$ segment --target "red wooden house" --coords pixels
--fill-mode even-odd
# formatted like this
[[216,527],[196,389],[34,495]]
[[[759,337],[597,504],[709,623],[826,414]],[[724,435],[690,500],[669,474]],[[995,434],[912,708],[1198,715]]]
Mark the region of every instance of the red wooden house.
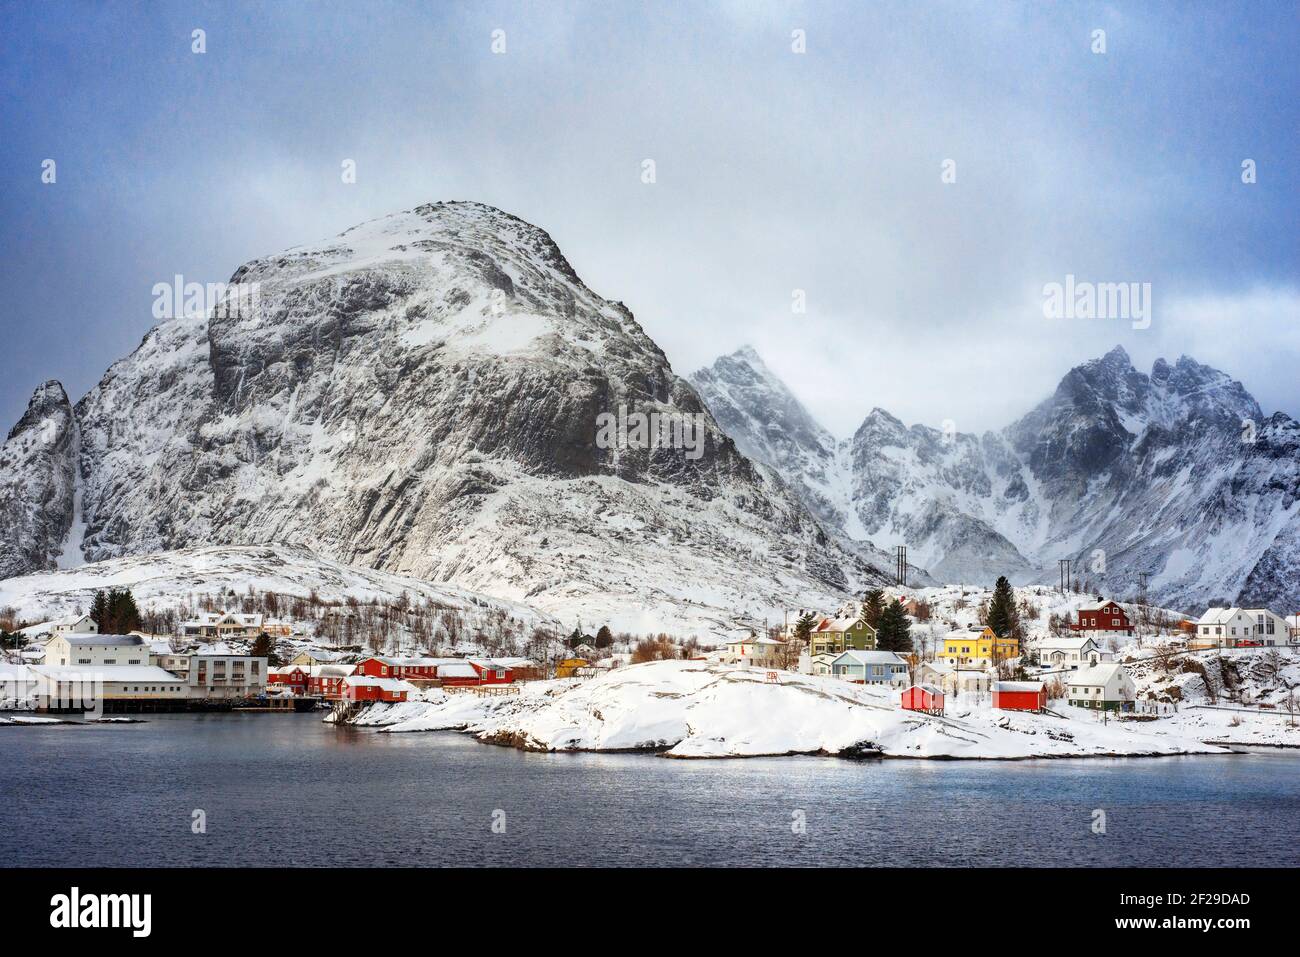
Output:
[[397,703],[407,701],[409,694],[415,687],[400,679],[377,677],[361,674],[344,677],[342,681],[341,697],[348,701],[367,701]]
[[479,672],[474,666],[467,661],[457,661],[440,664],[437,668],[437,678],[441,680],[443,686],[464,686],[477,685],[481,683]]
[[292,665],[278,668],[270,669],[267,676],[268,684],[287,687],[296,695],[306,694],[308,685],[308,676],[306,667],[298,665]]
[[928,684],[910,686],[901,693],[901,709],[926,712],[932,714],[942,714],[944,709],[944,694],[938,687]]
[[1095,605],[1082,607],[1078,610],[1077,619],[1071,626],[1072,630],[1083,632],[1092,631],[1133,635],[1133,627],[1124,610],[1114,601],[1105,601]]
[[993,708],[1007,710],[1041,712],[1047,708],[1047,694],[1045,686],[1042,682],[1027,682],[1001,681],[993,683],[992,690]]
[[479,677],[479,683],[484,685],[507,684],[514,682],[513,669],[488,659],[467,659],[468,663],[475,669]]
[[401,656],[403,657],[373,656],[364,660],[357,665],[357,673],[373,677],[396,678],[411,681],[419,680],[431,681],[437,677],[437,669],[441,665],[457,662],[461,659]]
[[343,680],[353,674],[356,666],[350,665],[321,665],[312,667],[308,679],[308,693],[329,700],[337,700],[342,697],[343,689]]

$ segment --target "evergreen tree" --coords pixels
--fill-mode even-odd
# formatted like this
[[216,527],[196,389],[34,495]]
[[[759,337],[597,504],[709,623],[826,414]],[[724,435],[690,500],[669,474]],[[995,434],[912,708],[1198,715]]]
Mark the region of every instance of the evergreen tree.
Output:
[[873,628],[878,628],[885,606],[885,597],[882,589],[871,589],[866,592],[861,611],[860,619]]
[[1001,575],[997,580],[989,607],[987,622],[988,627],[999,637],[1009,637],[1019,629],[1019,618],[1012,589],[1006,577]]
[[103,590],[96,592],[91,608],[90,616],[97,626],[100,633],[108,633],[108,629],[105,626],[107,621],[108,605],[107,598]]
[[806,613],[797,620],[794,632],[794,638],[806,645],[810,642],[812,627],[815,620],[814,616],[810,613]]
[[909,652],[913,649],[909,620],[901,603],[897,601],[891,601],[886,603],[881,613],[877,630],[877,649],[886,651]]
[[283,662],[278,649],[278,643],[264,632],[254,638],[248,654],[253,657],[263,657],[267,658],[268,667],[282,667]]
[[595,648],[602,649],[611,646],[614,642],[611,631],[607,625],[602,625],[595,636]]
[[[98,621],[100,633],[111,634],[125,634],[141,628],[140,614],[133,597],[129,589],[111,589],[106,597],[102,621]],[[98,593],[95,601],[99,601]]]

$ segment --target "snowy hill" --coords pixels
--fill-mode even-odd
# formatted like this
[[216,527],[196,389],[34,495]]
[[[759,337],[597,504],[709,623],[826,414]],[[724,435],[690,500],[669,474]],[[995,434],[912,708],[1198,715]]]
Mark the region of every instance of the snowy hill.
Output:
[[[830,605],[881,577],[873,550],[831,537],[774,472],[742,455],[622,304],[599,297],[582,282],[546,232],[493,208],[473,203],[435,203],[362,224],[333,239],[250,262],[231,281],[259,287],[256,309],[166,321],[150,332],[134,354],[114,364],[70,416],[50,383],[28,418],[60,422],[48,449],[23,433],[0,462],[0,511],[18,530],[0,575],[45,570],[70,557],[93,561],[206,545],[294,544],[324,558],[493,594],[564,616],[638,631],[717,632],[791,604]],[[620,409],[698,416],[703,440],[697,457],[680,448],[599,447],[597,417]],[[65,477],[75,460],[75,488]]]
[[349,566],[314,556],[305,549],[281,546],[208,547],[106,560],[73,569],[34,573],[0,581],[0,608],[14,608],[16,617],[34,622],[87,611],[96,591],[129,587],[141,611],[168,611],[193,602],[196,596],[219,594],[245,595],[249,590],[305,598],[314,593],[320,601],[338,605],[353,599],[362,603],[378,601],[395,602],[404,595],[412,602],[431,602],[440,607],[464,611],[497,611],[529,627],[553,624],[551,617],[526,604],[497,599],[453,587],[432,585],[414,578]]
[[782,673],[779,683],[769,682],[762,671],[691,661],[664,661],[623,667],[583,682],[541,682],[525,687],[519,695],[494,699],[432,692],[433,701],[381,708],[366,716],[365,724],[388,724],[389,733],[462,728],[488,741],[539,750],[663,750],[669,757],[697,758],[820,753],[850,755],[873,750],[891,757],[1010,758],[1201,753],[1217,751],[1179,733],[1044,715],[995,711],[988,707],[955,702],[942,717],[901,710],[896,689],[858,685],[828,677]]
[[[1085,589],[1132,597],[1144,573],[1153,601],[1194,611],[1214,602],[1300,608],[1300,425],[1281,412],[1266,418],[1242,384],[1187,357],[1155,363],[1149,376],[1135,370],[1122,347],[1068,372],[1054,394],[1008,428],[979,436],[903,423],[879,408],[873,410],[850,440],[834,442],[751,350],[742,350],[691,376],[706,403],[749,455],[785,470],[791,483],[828,527],[879,546],[908,545],[909,558],[943,582],[988,581],[1003,573],[1017,582],[1055,582],[1058,558],[1073,558]],[[771,440],[782,432],[802,438],[790,444]]]

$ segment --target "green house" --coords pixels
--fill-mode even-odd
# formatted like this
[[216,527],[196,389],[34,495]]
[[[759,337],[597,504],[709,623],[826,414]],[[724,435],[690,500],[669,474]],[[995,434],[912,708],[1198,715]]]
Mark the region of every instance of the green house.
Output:
[[813,625],[810,644],[810,655],[815,656],[821,654],[840,654],[849,650],[867,651],[875,649],[877,641],[876,630],[870,625],[860,619],[846,618],[821,618]]

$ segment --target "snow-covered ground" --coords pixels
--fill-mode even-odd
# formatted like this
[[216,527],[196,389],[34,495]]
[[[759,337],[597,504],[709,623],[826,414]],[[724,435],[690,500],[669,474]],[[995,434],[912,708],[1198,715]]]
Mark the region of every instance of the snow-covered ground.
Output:
[[321,601],[328,603],[394,601],[403,596],[414,602],[431,601],[442,607],[461,610],[499,611],[530,626],[555,623],[553,619],[527,604],[483,595],[453,586],[433,584],[416,578],[342,564],[295,546],[212,546],[106,560],[64,570],[41,572],[0,580],[0,608],[14,608],[16,618],[28,620],[49,619],[89,610],[95,591],[112,588],[129,588],[141,610],[174,608],[198,595],[228,593],[239,597],[251,589],[286,596],[305,597],[314,593]]
[[474,734],[483,740],[537,750],[658,750],[671,757],[713,758],[816,753],[839,755],[878,752],[888,757],[1008,759],[1038,757],[1121,756],[1215,753],[1221,750],[1158,723],[1098,722],[1089,714],[1078,718],[997,711],[977,702],[951,704],[942,718],[900,710],[898,690],[855,685],[827,677],[780,673],[779,682],[768,682],[765,672],[707,662],[678,660],[627,666],[590,679],[540,682],[524,685],[519,695],[493,697],[429,692],[427,701],[369,709],[359,722],[391,733],[454,729]]

